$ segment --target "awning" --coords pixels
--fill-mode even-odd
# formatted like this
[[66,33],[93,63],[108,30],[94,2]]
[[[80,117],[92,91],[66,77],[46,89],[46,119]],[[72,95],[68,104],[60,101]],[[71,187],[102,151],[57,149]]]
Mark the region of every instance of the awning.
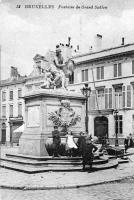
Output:
[[15,133],[24,132],[24,124],[22,125],[13,131]]

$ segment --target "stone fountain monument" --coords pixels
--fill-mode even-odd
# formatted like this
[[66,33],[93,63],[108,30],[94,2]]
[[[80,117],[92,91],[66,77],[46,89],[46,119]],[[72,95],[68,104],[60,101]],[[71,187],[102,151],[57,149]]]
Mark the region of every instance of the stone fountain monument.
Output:
[[[47,156],[48,154],[45,146],[47,139],[51,134],[53,130],[54,123],[52,115],[50,118],[50,114],[61,111],[60,115],[61,121],[65,124],[66,128],[72,125],[71,130],[76,134],[81,131],[85,131],[85,108],[84,101],[85,103],[85,98],[81,93],[71,92],[67,90],[66,82],[66,78],[68,74],[72,72],[72,65],[63,63],[63,60],[60,49],[56,49],[56,58],[54,59],[54,63],[49,65],[45,72],[44,77],[44,83],[39,90],[33,91],[29,93],[24,96],[25,102],[25,118],[26,120],[24,133],[22,135],[19,142],[19,153],[24,155],[39,156]],[[73,120],[72,115],[81,116],[76,118],[77,123],[69,125],[69,120]],[[65,102],[68,102],[67,107]],[[60,126],[60,124],[57,125]]]
[[[54,158],[48,155],[48,149],[46,148],[46,144],[49,138],[52,138],[53,125],[58,125],[61,132],[61,138],[65,140],[65,136],[63,137],[69,129],[72,131],[74,136],[78,136],[81,131],[85,133],[85,97],[80,93],[72,92],[67,90],[66,83],[66,78],[68,74],[72,72],[73,68],[69,63],[64,63],[59,48],[56,52],[56,57],[53,64],[49,66],[46,70],[44,74],[44,82],[40,89],[32,91],[31,93],[25,94],[24,98],[25,102],[25,128],[23,133],[19,141],[19,151],[16,153],[7,153],[5,157],[0,159],[2,164],[0,166],[6,168],[27,173],[35,173],[51,171],[80,171],[82,167],[81,157],[66,158],[66,156],[62,156],[61,158]],[[118,164],[117,160],[109,162],[108,158],[96,156],[96,158],[93,163],[95,170],[103,169],[107,169],[112,167],[116,167]]]

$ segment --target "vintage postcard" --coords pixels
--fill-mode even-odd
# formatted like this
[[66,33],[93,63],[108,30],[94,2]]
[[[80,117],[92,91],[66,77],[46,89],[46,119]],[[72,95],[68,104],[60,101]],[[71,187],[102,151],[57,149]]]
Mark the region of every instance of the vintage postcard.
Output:
[[134,0],[128,0],[9,0],[0,0],[0,200],[43,200],[83,200],[121,200],[133,199],[134,167]]

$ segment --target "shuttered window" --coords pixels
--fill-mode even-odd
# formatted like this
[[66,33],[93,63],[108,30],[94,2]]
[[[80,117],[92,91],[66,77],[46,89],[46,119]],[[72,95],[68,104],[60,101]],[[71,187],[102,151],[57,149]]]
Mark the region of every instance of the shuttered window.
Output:
[[97,80],[100,80],[100,67],[97,67]]
[[96,106],[96,94],[95,90],[92,90],[92,92],[89,98],[89,110],[95,110]]
[[126,94],[125,90],[125,86],[123,86],[122,89],[123,101],[123,108],[125,108],[125,94]]
[[114,98],[115,105],[115,108],[118,109],[122,109],[122,87],[118,87],[116,88],[115,89],[115,98],[114,96],[115,100]]
[[18,106],[18,116],[22,116],[22,103],[19,103]]
[[2,108],[2,117],[5,118],[6,116],[6,105],[3,105]]
[[13,105],[9,105],[9,107],[10,117],[13,117]]
[[108,89],[105,89],[105,109],[108,109]]
[[132,74],[134,74],[134,59],[132,62]]
[[131,86],[129,84],[127,87],[127,107],[131,107]]
[[18,89],[18,98],[22,97],[22,89]]
[[12,89],[9,93],[9,100],[13,100],[13,92]]
[[101,70],[101,79],[104,79],[104,67],[102,65]]
[[97,69],[97,77],[96,75],[97,80],[105,79],[104,78],[104,66],[100,67],[97,67],[96,71]]
[[122,67],[121,63],[117,63],[119,64],[114,64],[114,77],[118,77],[122,76]]
[[99,110],[104,109],[105,109],[105,103],[104,105],[105,102],[104,89],[98,89],[97,91],[98,97],[97,95],[98,99],[97,97],[98,103],[98,105],[99,109],[98,107]]
[[118,67],[118,77],[121,76],[122,76],[122,75],[121,62],[120,64],[119,62]]
[[82,82],[84,82],[84,70],[82,70]]
[[117,64],[114,64],[114,77],[117,77]]
[[112,108],[112,88],[109,88],[109,108]]
[[85,72],[85,81],[88,81],[88,69],[86,69]]
[[88,81],[88,69],[83,70],[81,71],[82,75],[82,82],[84,82]]
[[3,102],[6,101],[6,92],[4,90],[2,93],[2,100]]

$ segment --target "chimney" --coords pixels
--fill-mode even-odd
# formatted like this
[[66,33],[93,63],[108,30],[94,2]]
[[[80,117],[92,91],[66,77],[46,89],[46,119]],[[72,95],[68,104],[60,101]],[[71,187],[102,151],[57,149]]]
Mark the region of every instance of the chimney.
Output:
[[15,79],[19,77],[20,76],[16,67],[11,66],[10,77],[13,79]]
[[2,69],[1,64],[1,44],[0,47],[0,82],[2,78],[2,70],[1,67]]
[[89,53],[92,53],[92,46],[90,46],[89,49]]
[[120,45],[124,45],[124,37],[122,37],[122,44]]
[[68,37],[68,46],[70,46],[71,38],[72,37]]
[[102,46],[102,35],[98,34],[97,34],[95,38],[95,41],[96,45],[95,43],[96,48],[94,48],[98,51],[101,50]]

